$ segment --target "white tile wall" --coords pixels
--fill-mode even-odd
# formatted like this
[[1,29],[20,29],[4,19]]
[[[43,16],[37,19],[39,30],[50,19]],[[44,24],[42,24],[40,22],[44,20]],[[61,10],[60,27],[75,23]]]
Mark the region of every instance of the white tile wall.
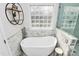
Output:
[[27,36],[53,36],[57,33],[56,32],[55,30],[27,30],[29,31],[25,31],[27,32]]
[[60,46],[63,50],[64,51],[64,55],[67,56],[68,52],[68,45],[64,42],[65,38],[64,39],[61,33],[61,31],[57,30],[57,34],[56,35],[58,39],[58,42]]
[[[19,55],[20,53],[20,45],[19,45],[22,39],[22,35],[20,29],[21,30],[24,26],[23,24],[21,25],[12,25],[7,19],[5,13],[5,7],[7,3],[1,3],[0,6],[0,12],[1,10],[0,15],[1,16],[3,17],[0,17],[0,21],[2,25],[2,27],[0,24],[0,27],[2,31],[1,35],[2,34],[6,34],[2,36],[6,38],[4,39],[7,40],[8,38],[8,42],[7,46],[9,43],[9,48],[12,50],[9,52],[12,52],[12,55]],[[24,10],[23,6],[21,5],[23,9]],[[24,7],[26,8],[25,5]],[[10,14],[9,16],[11,16]],[[18,32],[19,30],[20,32]],[[24,11],[24,13],[25,13],[25,12]]]
[[[60,46],[63,50],[64,51],[64,55],[68,55],[69,54],[71,55],[73,50],[74,50],[74,48],[78,39],[72,35],[69,34],[62,30],[58,29],[57,30],[57,35],[56,33],[58,40],[58,42]],[[70,51],[71,49],[72,51]],[[75,43],[72,43],[73,42]],[[72,44],[74,45],[71,45]],[[70,52],[71,53],[69,53],[69,52]]]
[[12,36],[9,38],[8,39],[9,46],[11,50],[12,54],[12,55],[16,56],[17,55],[21,55],[20,44],[20,43],[22,39],[22,32],[20,31],[17,33],[13,36]]

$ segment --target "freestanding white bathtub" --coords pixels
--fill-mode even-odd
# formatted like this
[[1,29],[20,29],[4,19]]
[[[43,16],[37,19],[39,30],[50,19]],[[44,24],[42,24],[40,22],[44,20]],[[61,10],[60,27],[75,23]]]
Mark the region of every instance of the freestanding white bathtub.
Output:
[[56,38],[51,36],[46,36],[48,37],[29,37],[23,40],[22,39],[21,46],[21,47],[24,53],[29,56],[47,56],[52,52],[53,52],[54,49],[56,45],[57,41],[57,39]]

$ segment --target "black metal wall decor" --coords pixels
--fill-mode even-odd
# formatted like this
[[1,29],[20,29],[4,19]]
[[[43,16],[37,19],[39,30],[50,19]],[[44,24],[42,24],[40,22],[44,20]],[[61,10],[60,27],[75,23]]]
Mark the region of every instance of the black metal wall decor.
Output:
[[14,25],[21,25],[23,23],[24,19],[24,15],[23,10],[20,4],[18,3],[7,3],[5,7],[5,14],[9,22]]

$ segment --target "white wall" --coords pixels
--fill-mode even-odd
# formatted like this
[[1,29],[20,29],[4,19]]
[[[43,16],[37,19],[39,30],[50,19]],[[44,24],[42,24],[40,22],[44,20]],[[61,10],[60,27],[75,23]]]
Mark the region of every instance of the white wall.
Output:
[[2,22],[4,30],[5,33],[7,38],[8,38],[20,30],[23,26],[24,25],[14,25],[10,24],[6,17],[5,12],[5,7],[6,3],[0,3],[0,19],[1,17],[0,21]]
[[[0,56],[9,56],[9,54],[10,56],[9,51],[6,44],[5,44],[3,39],[4,39],[2,35],[0,34]],[[0,32],[1,33],[1,30]]]
[[64,55],[67,56],[68,54],[69,48],[67,44],[65,43],[65,39],[62,34],[61,32],[62,31],[57,29],[57,34],[56,34],[58,41],[58,43],[63,50],[64,51]]
[[[58,41],[58,42],[60,46],[63,50],[64,51],[64,55],[67,56],[68,54],[72,54],[72,51],[71,53],[70,49],[74,50],[74,48],[78,39],[72,35],[60,29],[57,29],[57,35],[56,33]],[[70,47],[70,45],[72,41],[72,40],[76,40],[75,41],[74,45]]]
[[[20,54],[20,50],[19,49],[20,49],[20,43],[22,39],[22,33],[21,30],[23,28],[23,24],[22,25],[13,25],[9,23],[9,21],[7,19],[5,14],[5,6],[6,6],[6,3],[0,3],[0,29],[1,29],[1,33],[0,34],[2,35],[3,38],[3,40],[6,40],[6,47],[8,47],[6,48],[6,52],[3,55],[5,55],[7,53],[8,50],[10,55],[19,55]],[[2,47],[3,51],[4,51],[5,48],[5,46]],[[16,49],[13,52],[12,49]],[[17,49],[19,50],[17,51]],[[23,5],[22,8],[23,8]],[[0,46],[1,46],[1,43]],[[1,52],[0,53],[2,54]],[[23,9],[23,10],[25,10]],[[7,49],[9,49],[7,50]],[[2,38],[1,38],[2,39]],[[1,41],[1,40],[0,40]],[[18,48],[19,48],[19,49]],[[0,50],[1,50],[1,49]],[[19,52],[18,52],[19,51]],[[15,53],[16,52],[16,53]]]

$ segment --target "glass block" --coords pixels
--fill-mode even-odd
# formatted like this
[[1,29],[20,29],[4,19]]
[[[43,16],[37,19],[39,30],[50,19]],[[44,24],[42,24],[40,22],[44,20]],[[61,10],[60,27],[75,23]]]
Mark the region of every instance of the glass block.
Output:
[[39,20],[36,20],[36,23],[39,23]]
[[66,16],[66,19],[70,19],[70,16]]
[[68,23],[66,26],[67,27],[69,27]]
[[47,27],[47,24],[44,24],[44,27]]
[[71,23],[74,24],[76,22],[74,21]]
[[32,27],[35,27],[34,23],[33,25],[32,23]]
[[64,20],[65,18],[66,20],[71,18],[69,17],[71,16],[64,16]]
[[45,18],[43,16],[39,16],[41,20],[42,19]]
[[40,20],[40,23],[43,23],[44,21],[45,20]]
[[35,19],[35,16],[31,16],[31,19]]
[[37,21],[33,20],[32,19],[32,23],[35,23]]
[[76,19],[77,17],[78,16],[74,16],[73,19]]
[[67,25],[64,26],[67,27]]
[[39,19],[39,16],[36,16],[36,19]]
[[63,24],[61,24],[61,27],[63,27]]
[[40,27],[43,27],[43,24],[40,24]]
[[44,19],[48,19],[48,16],[44,16]]
[[74,22],[71,20],[69,20],[68,23],[71,24]]
[[48,20],[48,23],[51,23],[51,20]]
[[53,16],[48,16],[48,19],[51,19],[52,17]]
[[71,27],[71,24],[69,24],[69,27]]
[[39,24],[36,24],[36,27],[39,27]]
[[48,24],[48,27],[50,27],[50,24]]
[[71,12],[71,15],[75,14],[73,13],[75,12]]
[[47,23],[47,20],[45,18],[44,23]]

